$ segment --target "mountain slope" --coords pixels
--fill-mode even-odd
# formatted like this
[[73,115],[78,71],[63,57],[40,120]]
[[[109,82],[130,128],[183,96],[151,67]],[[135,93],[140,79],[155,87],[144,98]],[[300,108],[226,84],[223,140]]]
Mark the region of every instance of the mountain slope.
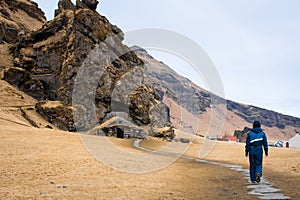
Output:
[[[164,63],[156,60],[143,49],[136,47],[131,47],[144,62],[147,68],[147,73],[156,89],[165,103],[170,107],[171,116],[171,120],[175,127],[192,131],[197,134],[206,135],[210,123],[211,115],[211,94],[193,83],[188,79],[181,76]],[[241,104],[233,101],[227,100],[227,108],[224,127],[221,135],[233,135],[235,130],[242,130],[246,127],[252,127],[253,120],[260,120],[264,129],[268,133],[270,140],[283,139],[288,139],[294,136],[298,132],[300,131],[300,119],[295,117],[284,115],[276,112],[253,106]]]

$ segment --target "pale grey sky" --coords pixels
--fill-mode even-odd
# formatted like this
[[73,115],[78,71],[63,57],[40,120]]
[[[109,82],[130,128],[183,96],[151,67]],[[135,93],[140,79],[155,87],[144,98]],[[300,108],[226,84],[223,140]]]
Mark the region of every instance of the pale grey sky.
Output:
[[[150,1],[140,0],[101,0],[97,10],[109,19],[111,23],[117,25],[125,32],[143,28],[162,28],[178,32],[197,42],[207,53],[215,64],[220,74],[224,86],[226,98],[236,101],[269,109],[294,116],[300,117],[300,95],[299,91],[300,85],[300,1],[296,0],[207,0],[189,0],[185,1],[163,0],[154,0]],[[192,69],[188,64],[164,53],[150,51],[157,57],[178,71],[199,84],[203,84],[195,74],[187,69]],[[46,13],[47,19],[52,19],[58,0],[35,0]]]

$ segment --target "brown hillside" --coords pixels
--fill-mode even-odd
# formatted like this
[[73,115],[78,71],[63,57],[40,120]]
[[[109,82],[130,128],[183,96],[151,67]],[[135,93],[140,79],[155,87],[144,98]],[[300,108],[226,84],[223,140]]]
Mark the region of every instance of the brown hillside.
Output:
[[0,80],[0,112],[1,126],[6,124],[13,125],[13,124],[17,125],[21,125],[25,127],[36,127],[43,128],[47,127],[56,129],[56,127],[48,122],[41,116],[35,111],[35,105],[37,101],[23,92],[12,86],[4,81]]
[[[177,73],[168,66],[149,55],[146,50],[135,46],[136,47],[132,47],[139,57],[143,59],[147,68],[147,72],[152,82],[166,105],[170,106],[170,112],[171,120],[175,127],[186,131],[188,130],[196,134],[206,136],[210,125],[212,108],[211,107],[211,94]],[[226,109],[224,125],[221,132],[213,132],[210,136],[234,135],[235,130],[243,130],[245,126],[251,128],[254,120],[258,120],[261,121],[263,130],[267,133],[271,142],[278,140],[288,140],[300,131],[300,119],[295,117],[285,115],[268,110],[227,100],[226,103]]]

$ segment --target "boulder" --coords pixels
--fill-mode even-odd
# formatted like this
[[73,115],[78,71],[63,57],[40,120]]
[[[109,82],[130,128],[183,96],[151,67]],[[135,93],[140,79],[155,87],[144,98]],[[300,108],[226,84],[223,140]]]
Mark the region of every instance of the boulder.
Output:
[[73,108],[59,101],[42,101],[37,103],[35,107],[38,113],[42,115],[45,119],[62,130],[74,132],[76,129],[74,123],[73,116],[72,111],[73,113]]
[[38,6],[35,2],[29,1],[16,0],[12,1],[6,0],[1,0],[0,3],[0,44],[6,43],[11,44],[15,43],[21,37],[25,34],[36,28],[41,28],[42,24],[46,22],[46,18],[42,10],[38,8]]
[[155,137],[162,138],[168,141],[172,141],[174,139],[175,135],[174,128],[170,126],[169,127],[165,127],[158,129],[155,130],[154,132],[155,132],[153,136]]

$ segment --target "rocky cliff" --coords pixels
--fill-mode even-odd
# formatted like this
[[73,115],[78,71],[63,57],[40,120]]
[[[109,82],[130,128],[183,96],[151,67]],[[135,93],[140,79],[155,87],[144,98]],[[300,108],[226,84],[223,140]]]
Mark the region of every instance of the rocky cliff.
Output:
[[[43,22],[43,26],[38,29],[26,29],[27,33],[15,40],[11,40],[10,54],[13,58],[13,66],[5,68],[3,79],[40,101],[35,108],[49,121],[62,129],[71,131],[87,129],[101,122],[107,114],[117,109],[113,105],[122,105],[130,115],[133,121],[140,125],[149,125],[163,127],[168,120],[168,109],[159,99],[152,86],[147,84],[144,63],[137,55],[122,43],[124,33],[116,26],[111,24],[106,18],[95,11],[99,1],[83,0],[77,0],[75,5],[69,0],[60,0],[53,20],[45,22],[41,11],[37,7],[36,3],[29,1],[19,1],[31,5],[38,10],[36,20]],[[72,114],[80,117],[74,121]],[[12,10],[17,6],[11,3]],[[11,35],[5,32],[4,36]],[[156,107],[162,108],[157,111]]]
[[0,79],[3,75],[3,69],[13,66],[13,56],[9,53],[9,49],[10,45],[14,44],[21,38],[28,34],[33,30],[41,28],[44,23],[46,22],[46,18],[42,10],[38,8],[38,6],[35,2],[31,1],[13,0],[15,1],[9,0],[1,0],[0,3]]
[[21,36],[28,34],[31,30],[36,29],[42,26],[46,22],[46,18],[42,10],[38,8],[38,6],[35,2],[31,1],[11,0],[1,0],[0,3],[0,44],[7,43],[11,44],[16,42]]

